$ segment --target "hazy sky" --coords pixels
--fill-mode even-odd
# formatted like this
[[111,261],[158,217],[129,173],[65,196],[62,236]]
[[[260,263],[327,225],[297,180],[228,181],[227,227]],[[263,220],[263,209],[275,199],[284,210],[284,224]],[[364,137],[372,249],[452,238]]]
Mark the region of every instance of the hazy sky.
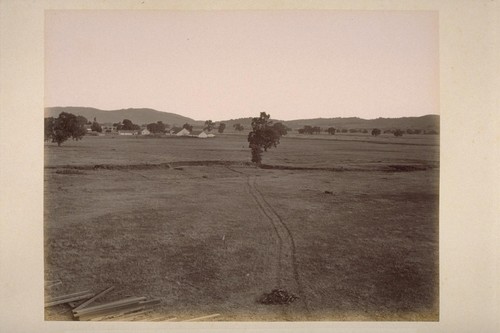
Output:
[[145,107],[176,113],[199,120],[211,119],[216,120],[255,116],[264,111],[271,114],[273,118],[286,120],[303,118],[356,116],[364,118],[414,116],[439,113],[439,83],[438,12],[326,11],[47,11],[46,16],[46,63],[45,106],[88,106],[107,110],[124,108]]

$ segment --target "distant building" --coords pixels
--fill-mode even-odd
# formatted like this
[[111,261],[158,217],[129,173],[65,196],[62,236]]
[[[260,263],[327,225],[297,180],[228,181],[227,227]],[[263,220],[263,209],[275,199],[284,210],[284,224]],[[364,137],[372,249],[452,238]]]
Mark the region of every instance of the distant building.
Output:
[[133,135],[137,135],[138,133],[138,131],[134,130],[119,130],[118,133],[120,135],[127,135],[129,136]]
[[102,132],[107,133],[112,133],[117,132],[117,130],[116,126],[106,125],[101,125],[102,131]]
[[152,133],[147,129],[142,129],[140,133],[142,135],[149,135]]
[[182,129],[176,133],[175,134],[175,135],[180,136],[188,136],[190,135],[190,131],[188,131],[188,130],[184,128]]
[[207,138],[208,136],[206,132],[202,131],[192,131],[191,134],[192,137],[203,138]]
[[208,139],[209,138],[211,138],[215,137],[215,135],[211,133],[207,134]]

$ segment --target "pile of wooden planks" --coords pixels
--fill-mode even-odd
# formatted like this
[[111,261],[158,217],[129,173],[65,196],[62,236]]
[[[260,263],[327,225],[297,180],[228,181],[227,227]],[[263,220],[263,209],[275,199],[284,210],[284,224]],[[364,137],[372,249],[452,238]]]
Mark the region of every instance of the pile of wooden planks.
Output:
[[91,306],[93,302],[111,291],[115,287],[110,287],[96,294],[87,290],[79,292],[57,296],[46,300],[45,307],[48,307],[63,304],[68,304],[72,309],[73,318],[80,321],[93,320],[98,320],[123,319],[130,320],[137,316],[142,315],[151,309],[151,307],[160,303],[160,299],[148,299],[145,297],[129,297],[114,301]]
[[[102,297],[114,289],[112,286],[97,293],[94,293],[88,290],[67,294],[57,296],[46,299],[45,308],[63,304],[67,304],[71,308],[73,319],[83,321],[177,321],[176,317],[169,316],[165,314],[159,315],[154,313],[153,306],[161,303],[160,299],[148,299],[145,297],[129,297],[109,302],[93,305],[94,301]],[[195,318],[180,320],[189,322],[194,321],[205,321],[220,316],[219,314],[213,314]],[[50,281],[46,283],[46,287],[62,284],[60,280],[55,281]]]
[[127,320],[133,319],[128,315],[133,314],[138,315],[143,313],[148,306],[159,304],[161,300],[157,299],[146,300],[146,297],[129,297],[127,298],[111,302],[90,307],[88,307],[73,309],[73,316],[78,320],[106,320],[127,315]]

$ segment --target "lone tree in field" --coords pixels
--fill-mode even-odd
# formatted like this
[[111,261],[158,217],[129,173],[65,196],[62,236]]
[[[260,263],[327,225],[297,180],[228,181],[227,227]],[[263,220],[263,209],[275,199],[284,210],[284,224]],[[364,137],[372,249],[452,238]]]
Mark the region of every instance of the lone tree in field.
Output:
[[222,134],[224,131],[226,127],[226,124],[224,123],[220,123],[218,127],[218,132]]
[[376,128],[372,130],[371,135],[373,136],[377,136],[381,134],[381,130],[377,128]]
[[264,112],[260,112],[260,117],[253,118],[251,123],[252,129],[248,136],[249,147],[251,150],[252,162],[260,164],[262,160],[262,153],[268,149],[273,147],[277,147],[280,142],[281,134],[280,130],[273,126],[272,121],[270,121],[270,116]]
[[65,112],[61,112],[57,118],[50,117],[45,119],[45,131],[44,136],[45,140],[52,140],[50,141],[55,142],[60,146],[64,142],[70,138],[74,140],[80,140],[86,133],[85,125],[87,124],[87,119],[81,116],[76,116],[73,114]]

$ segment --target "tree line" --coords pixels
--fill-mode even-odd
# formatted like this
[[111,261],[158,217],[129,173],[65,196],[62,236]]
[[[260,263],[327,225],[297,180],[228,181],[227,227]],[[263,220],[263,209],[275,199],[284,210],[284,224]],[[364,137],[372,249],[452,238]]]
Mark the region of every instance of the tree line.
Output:
[[[366,134],[370,133],[368,129],[355,129],[353,128],[349,129],[345,128],[337,129],[333,127],[330,127],[323,129],[317,126],[306,125],[301,128],[297,129],[299,134],[310,134],[308,135],[316,134],[320,134],[321,132],[325,132],[331,135],[335,135],[337,133],[362,133]],[[388,129],[383,132],[385,134],[392,134],[395,136],[401,136],[404,134],[439,134],[436,130],[407,129],[404,131],[400,129]],[[370,135],[377,136],[382,134],[382,130],[377,128],[373,128]]]

